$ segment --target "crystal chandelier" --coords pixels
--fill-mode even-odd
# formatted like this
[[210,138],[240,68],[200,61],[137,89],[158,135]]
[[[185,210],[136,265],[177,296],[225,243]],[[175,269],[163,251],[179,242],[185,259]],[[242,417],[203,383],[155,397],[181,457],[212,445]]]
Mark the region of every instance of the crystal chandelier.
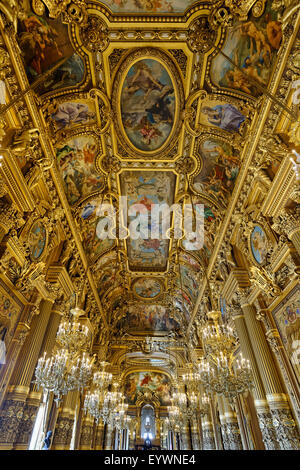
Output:
[[35,373],[36,380],[35,381],[38,387],[42,387],[46,392],[53,392],[56,397],[56,402],[60,401],[61,397],[70,391],[77,390],[83,391],[90,381],[92,373],[93,360],[85,353],[74,360],[71,354],[66,349],[61,349],[54,355],[47,358],[45,353],[38,361]]
[[207,315],[213,320],[213,324],[206,326],[202,331],[202,338],[203,346],[206,358],[201,360],[199,364],[199,370],[200,380],[204,385],[207,390],[223,395],[227,398],[231,404],[238,395],[243,393],[253,386],[251,369],[249,360],[244,359],[241,354],[240,360],[236,360],[234,354],[237,344],[237,339],[232,329],[228,326],[219,324],[220,312],[211,312]]
[[89,347],[91,339],[89,329],[80,323],[79,319],[85,312],[76,306],[70,312],[73,318],[71,321],[61,323],[58,329],[56,337],[56,341],[58,348],[56,353],[47,358],[45,353],[38,361],[35,373],[36,378],[35,383],[43,388],[46,392],[53,392],[56,397],[56,401],[59,402],[62,396],[66,394],[70,391],[79,390],[81,393],[91,379],[94,359],[90,357],[86,351]]
[[[125,403],[125,396],[118,390],[119,386],[119,382],[114,382],[112,386],[113,390],[108,392],[107,388],[112,379],[112,375],[103,370],[100,372],[96,372],[94,375],[93,385],[94,389],[88,392],[85,397],[84,404],[84,410],[86,415],[88,413],[95,418],[98,423],[101,418],[104,424],[110,424],[120,430],[128,427],[130,421],[126,415],[128,408],[128,404]],[[103,365],[107,363],[102,363]]]
[[112,374],[105,371],[105,367],[110,363],[106,362],[101,362],[100,365],[102,366],[102,370],[100,371],[95,372],[93,379],[93,384],[97,387],[102,389],[106,387],[111,383],[112,379]]
[[102,408],[104,404],[104,397],[101,391],[97,390],[93,392],[89,391],[85,396],[84,405],[84,413],[86,414],[88,413],[95,418],[97,425],[102,417],[103,419]]
[[170,430],[176,432],[179,430],[180,426],[181,419],[181,415],[179,407],[176,405],[172,404],[171,406],[168,406],[168,417],[169,415],[168,422]]
[[122,430],[126,428],[127,422],[127,418],[126,414],[128,410],[128,405],[125,401],[125,397],[126,396],[122,395],[121,401],[116,408],[113,418],[114,424],[117,430]]
[[88,348],[90,342],[90,338],[89,331],[88,327],[80,323],[79,319],[85,312],[76,306],[75,308],[70,311],[70,312],[73,317],[72,321],[65,321],[59,325],[56,340],[59,346],[70,351],[74,351],[83,350]]
[[89,390],[85,396],[84,405],[84,410],[85,414],[89,413],[90,415],[94,417],[97,423],[98,423],[101,418],[105,424],[108,420],[111,410],[111,392],[108,392],[108,387],[112,380],[112,374],[105,371],[105,367],[109,364],[106,362],[101,362],[102,370],[100,371],[96,371],[94,374],[91,386],[91,390]]
[[191,419],[195,414],[197,412],[199,399],[198,394],[194,391],[188,390],[187,393],[182,392],[173,394],[173,402],[177,407],[179,411],[181,420],[182,422],[186,419]]

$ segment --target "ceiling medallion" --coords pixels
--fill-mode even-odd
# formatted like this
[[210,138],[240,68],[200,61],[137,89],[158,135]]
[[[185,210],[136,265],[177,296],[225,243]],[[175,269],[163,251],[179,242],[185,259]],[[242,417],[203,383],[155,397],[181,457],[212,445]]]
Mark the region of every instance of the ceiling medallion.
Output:
[[81,32],[83,44],[90,52],[103,52],[107,47],[109,43],[108,30],[106,26],[98,17],[94,16],[89,16],[88,20],[87,25],[82,28]]
[[133,281],[132,286],[133,291],[134,295],[140,299],[147,300],[152,300],[156,299],[160,296],[163,291],[163,287],[160,281],[156,278],[151,278],[148,277],[144,278],[139,278]]
[[124,149],[133,157],[138,156],[156,158],[162,154],[167,156],[176,144],[182,127],[180,125],[184,101],[184,93],[180,75],[172,59],[165,53],[158,49],[152,48],[140,48],[127,56],[117,72],[113,88],[112,103],[115,120],[116,133]]
[[264,230],[259,225],[255,225],[251,233],[249,238],[249,242],[251,250],[250,250],[253,257],[255,261],[258,265],[264,265],[266,261],[266,258],[268,250],[268,240]]

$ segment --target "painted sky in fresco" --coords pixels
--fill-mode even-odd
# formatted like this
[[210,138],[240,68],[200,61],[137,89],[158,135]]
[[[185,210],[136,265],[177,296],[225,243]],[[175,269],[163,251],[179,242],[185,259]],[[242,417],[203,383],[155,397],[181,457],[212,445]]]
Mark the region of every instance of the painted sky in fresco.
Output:
[[196,3],[192,0],[107,0],[102,2],[103,4],[109,7],[112,12],[119,13],[141,13],[145,14],[146,13],[150,14],[157,13],[182,13],[194,3]]

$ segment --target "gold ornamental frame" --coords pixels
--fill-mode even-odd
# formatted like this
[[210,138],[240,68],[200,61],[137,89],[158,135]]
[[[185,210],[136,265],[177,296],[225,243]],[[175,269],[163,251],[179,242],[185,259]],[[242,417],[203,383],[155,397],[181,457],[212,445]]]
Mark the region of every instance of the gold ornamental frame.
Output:
[[[143,158],[152,160],[163,156],[167,156],[177,143],[179,137],[182,131],[182,126],[180,126],[181,118],[184,107],[184,89],[180,73],[173,59],[164,51],[151,47],[139,48],[127,55],[117,71],[113,85],[112,100],[112,108],[114,116],[114,124],[119,141],[121,145],[128,153],[133,158]],[[144,59],[151,59],[160,63],[167,72],[173,84],[175,96],[175,114],[172,129],[166,140],[159,149],[151,151],[144,151],[139,149],[131,142],[126,134],[121,117],[121,95],[124,82],[131,67],[135,64]]]

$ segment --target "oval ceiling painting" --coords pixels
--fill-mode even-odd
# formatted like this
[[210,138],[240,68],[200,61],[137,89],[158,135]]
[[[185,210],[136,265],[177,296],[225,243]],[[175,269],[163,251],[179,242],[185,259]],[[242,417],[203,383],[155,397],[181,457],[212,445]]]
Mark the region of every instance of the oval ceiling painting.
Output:
[[143,152],[154,152],[161,148],[166,142],[170,136],[174,126],[176,107],[176,100],[174,86],[171,78],[167,70],[162,63],[157,60],[150,58],[145,58],[136,62],[129,68],[122,86],[121,97],[121,110],[122,124],[126,135],[133,146]]
[[153,299],[157,297],[161,294],[162,288],[161,284],[158,280],[151,278],[141,278],[134,282],[134,284],[133,289],[135,294],[139,297],[141,297],[145,299]]
[[265,262],[267,254],[268,244],[267,238],[265,233],[263,229],[259,226],[257,226],[259,225],[255,226],[250,236],[250,240],[251,250],[254,258],[258,264],[262,264]]
[[33,261],[37,261],[42,255],[44,251],[46,245],[47,237],[47,232],[45,227],[42,222],[38,220],[32,226],[29,233],[27,242],[30,248],[30,256]]

